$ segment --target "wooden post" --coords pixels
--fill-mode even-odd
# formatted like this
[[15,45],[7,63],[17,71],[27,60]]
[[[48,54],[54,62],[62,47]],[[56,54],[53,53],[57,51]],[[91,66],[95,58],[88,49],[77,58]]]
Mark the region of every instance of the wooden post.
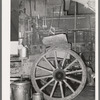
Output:
[[[77,22],[76,9],[76,1],[75,3],[75,12],[74,25],[74,30],[78,29],[76,28]],[[76,52],[76,31],[74,31],[74,48]]]

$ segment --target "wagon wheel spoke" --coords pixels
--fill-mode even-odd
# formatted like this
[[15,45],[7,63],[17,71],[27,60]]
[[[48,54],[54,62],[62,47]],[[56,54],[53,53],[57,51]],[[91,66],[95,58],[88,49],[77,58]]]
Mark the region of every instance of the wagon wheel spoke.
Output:
[[64,94],[63,90],[62,83],[60,80],[59,82],[61,93],[62,98],[64,98]]
[[64,80],[63,80],[66,85],[66,87],[67,85],[69,89],[74,93],[75,92],[73,88]]
[[35,78],[36,80],[48,78],[52,78],[54,76],[50,75],[47,75],[43,76],[39,76]]
[[48,83],[43,86],[40,90],[42,90],[47,87],[50,83],[54,81],[53,77]]
[[57,85],[57,81],[55,81],[54,85],[51,92],[50,96],[51,98],[54,93],[55,89]]
[[50,73],[52,73],[54,72],[50,70],[41,66],[37,65],[37,69],[38,68],[42,70],[46,71]]
[[57,57],[57,53],[54,49],[54,55],[56,67],[58,70],[58,64]]
[[62,66],[64,66],[64,63],[68,54],[69,53],[65,54],[65,55],[62,62]]
[[50,66],[54,71],[55,69],[53,66],[44,55],[43,58]]
[[68,74],[72,74],[82,72],[82,70],[76,70],[74,71],[66,72],[66,76]]
[[64,68],[64,72],[65,71],[73,65],[77,60],[76,58],[74,61],[70,63],[67,67]]
[[66,79],[68,79],[72,81],[74,81],[81,84],[81,81],[78,80],[73,78],[69,77],[66,76]]

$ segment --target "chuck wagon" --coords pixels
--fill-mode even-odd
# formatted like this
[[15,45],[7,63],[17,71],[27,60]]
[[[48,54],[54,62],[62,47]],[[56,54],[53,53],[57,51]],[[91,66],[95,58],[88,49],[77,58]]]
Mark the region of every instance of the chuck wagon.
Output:
[[[67,40],[66,34],[53,34],[53,35],[45,37],[42,40],[43,44],[35,46],[34,45],[34,49],[30,47],[31,51],[33,50],[35,51],[31,52],[32,58],[31,58],[24,60],[26,61],[22,60],[22,63],[20,67],[13,67],[14,64],[15,66],[15,62],[11,61],[12,62],[11,71],[11,77],[20,77],[21,75],[25,77],[26,76],[28,76],[29,79],[31,76],[31,81],[33,86],[37,93],[38,92],[42,92],[44,96],[45,100],[70,100],[76,97],[83,89],[85,85],[87,77],[86,72],[86,68],[85,64],[79,54],[78,54],[73,50],[71,45]],[[83,4],[95,12],[94,6],[91,4],[90,0],[73,0],[82,4]],[[24,41],[30,43],[31,39],[34,37],[33,41],[35,40],[35,36],[32,37],[33,32],[28,34],[27,34],[30,41]],[[37,52],[38,50],[36,49],[39,49],[41,53],[33,54],[32,53]],[[37,36],[36,32],[34,32],[36,36]],[[24,38],[26,39],[26,34]],[[91,5],[92,6],[94,7],[92,9]],[[94,2],[94,0],[91,0],[92,1]],[[82,25],[84,26],[87,24]],[[83,20],[82,23],[83,24]]]

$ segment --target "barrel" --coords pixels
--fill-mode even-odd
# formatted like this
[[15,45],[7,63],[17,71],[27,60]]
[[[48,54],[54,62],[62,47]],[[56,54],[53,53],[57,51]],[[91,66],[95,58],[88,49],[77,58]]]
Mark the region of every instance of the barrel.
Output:
[[30,100],[31,98],[31,92],[32,88],[31,90],[31,85],[29,81],[23,81],[19,80],[12,83],[12,90],[13,100]]
[[43,100],[43,94],[41,93],[34,93],[32,97],[32,100]]

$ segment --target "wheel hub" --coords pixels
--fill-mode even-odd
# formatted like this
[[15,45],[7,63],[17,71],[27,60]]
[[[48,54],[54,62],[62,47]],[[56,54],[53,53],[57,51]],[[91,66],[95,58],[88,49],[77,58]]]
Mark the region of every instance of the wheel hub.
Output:
[[60,81],[62,81],[65,77],[65,73],[62,69],[58,69],[54,71],[53,75],[55,80]]

